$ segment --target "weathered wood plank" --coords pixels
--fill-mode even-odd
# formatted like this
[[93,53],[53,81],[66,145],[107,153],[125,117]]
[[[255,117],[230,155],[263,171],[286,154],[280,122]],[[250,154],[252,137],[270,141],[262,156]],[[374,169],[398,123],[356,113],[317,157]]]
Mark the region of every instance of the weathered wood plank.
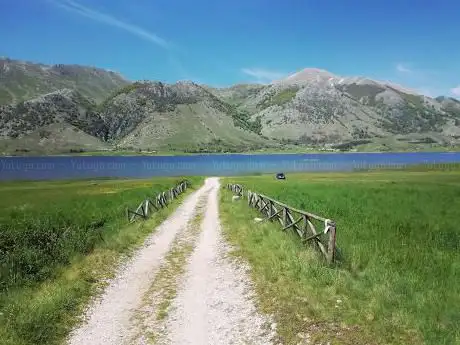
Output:
[[159,209],[155,203],[153,202],[149,199],[148,198],[149,202],[149,207],[154,208],[155,208],[156,211],[160,210]]
[[143,207],[144,202],[141,202],[141,203],[137,208],[135,212],[137,213],[141,213],[140,212]]
[[261,200],[259,195],[257,193],[256,195],[256,199],[254,204],[254,208],[258,208],[258,205],[260,201]]
[[281,209],[280,211],[278,211],[274,213],[267,218],[267,220],[270,220],[274,218],[275,217],[279,216],[282,211]]
[[329,235],[328,247],[328,251],[326,257],[328,263],[331,264],[333,263],[335,259],[336,241],[336,230],[335,223],[329,223],[329,228],[327,232]]
[[260,197],[260,202],[258,206],[259,206],[259,211],[262,211],[262,209],[265,204],[265,203],[264,199]]
[[301,229],[297,224],[302,220],[302,216],[296,221],[294,221],[294,217],[292,215],[290,210],[288,210],[287,215],[288,221],[292,223],[292,225],[287,228],[292,227],[300,237],[303,237],[303,233]]
[[308,226],[313,234],[317,234],[317,233],[316,229],[314,225],[310,220],[311,219],[307,219],[307,222]]
[[284,207],[289,209],[292,211],[297,213],[306,215],[313,218],[324,222],[327,219],[308,212],[294,208],[287,205],[269,197],[265,195],[261,194],[258,194],[265,199],[269,200],[281,207]]
[[288,229],[289,228],[293,227],[298,223],[301,221],[302,221],[302,217],[296,220],[297,221],[292,222],[284,227],[282,230],[284,231]]
[[[324,245],[320,240],[317,236],[315,241],[317,245],[320,249],[323,254],[327,257],[327,251]],[[314,235],[321,235],[319,232],[318,234],[314,226],[310,220],[308,220],[308,222],[309,226],[312,231]]]
[[264,201],[263,200],[264,206],[259,210],[262,212],[270,206],[270,202],[267,202],[267,203]]
[[130,222],[133,222],[135,218],[136,215],[140,217],[144,217],[145,216],[141,213],[134,211],[128,210],[128,215],[131,214],[132,214],[131,219],[130,217]]
[[146,219],[148,217],[149,207],[149,200],[147,200],[149,199],[145,200],[145,204],[143,208]]
[[310,236],[307,237],[302,240],[306,242],[308,241],[316,238],[322,235],[320,234],[322,233],[320,233]]
[[279,212],[274,204],[273,205],[273,209],[276,215],[276,217],[278,220],[281,226],[285,226],[283,224],[282,215],[281,215],[283,211],[283,209],[280,209]]

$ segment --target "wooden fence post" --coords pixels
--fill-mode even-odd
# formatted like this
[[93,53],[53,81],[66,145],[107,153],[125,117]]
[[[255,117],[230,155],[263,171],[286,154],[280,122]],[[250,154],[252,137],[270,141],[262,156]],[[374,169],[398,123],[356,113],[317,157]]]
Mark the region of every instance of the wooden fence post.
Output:
[[144,207],[145,206],[144,202],[141,204],[142,216],[145,220],[146,218],[146,211]]
[[327,224],[328,228],[329,238],[328,245],[327,260],[328,264],[332,264],[334,261],[335,257],[336,237],[336,224],[331,222]]
[[287,210],[284,206],[283,208],[283,226],[285,227],[287,223]]
[[149,200],[147,199],[146,201],[145,199],[144,214],[146,218],[148,217],[149,207]]

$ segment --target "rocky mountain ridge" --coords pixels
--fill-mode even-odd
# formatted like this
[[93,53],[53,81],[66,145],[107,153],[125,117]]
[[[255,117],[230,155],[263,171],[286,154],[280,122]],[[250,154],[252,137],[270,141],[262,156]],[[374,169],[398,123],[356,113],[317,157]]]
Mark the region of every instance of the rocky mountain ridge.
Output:
[[330,143],[395,136],[417,136],[421,134],[432,136],[434,141],[448,145],[457,143],[460,132],[457,100],[445,98],[443,102],[426,96],[403,92],[404,88],[392,84],[359,77],[351,77],[347,78],[336,76],[326,71],[315,69],[307,69],[267,86],[255,95],[249,95],[240,107],[252,114],[253,118],[261,118],[262,133],[269,137],[299,141],[307,144]]
[[115,90],[130,83],[130,82],[118,73],[100,68],[76,65],[67,65],[61,64],[51,65],[15,60],[7,58],[0,58],[0,105],[15,103],[34,98],[38,96],[65,88],[77,90],[83,95],[91,98],[98,102],[102,101]]
[[[32,138],[42,139],[50,136],[50,129],[58,129],[64,134],[63,128],[72,128],[98,140],[89,140],[99,148],[101,143],[127,149],[140,149],[144,150],[167,149],[206,151],[206,148],[241,150],[271,145],[270,140],[264,139],[257,133],[256,126],[246,114],[241,113],[234,107],[224,102],[204,88],[191,82],[180,82],[173,84],[143,81],[130,84],[115,91],[99,105],[76,90],[63,89],[15,104],[0,106],[0,139],[7,140],[8,144],[13,144],[13,140],[19,143],[12,146],[24,148],[20,141],[31,142]],[[88,137],[80,136],[88,142]],[[80,148],[76,144],[75,151]],[[56,136],[61,138],[62,134]]]
[[438,146],[453,147],[460,145],[460,101],[446,97],[430,98],[389,82],[382,82],[360,77],[341,77],[320,69],[306,69],[268,85],[240,84],[227,88],[215,88],[190,82],[180,82],[169,84],[153,81],[129,82],[115,72],[81,66],[31,64],[0,58],[0,101],[0,140],[0,148],[7,153],[18,149],[32,152],[35,147],[49,146],[46,152],[65,150],[92,150],[118,148],[148,150],[188,150],[194,152],[225,151],[244,151],[263,147],[282,148],[286,143],[317,147],[332,146],[349,148],[363,146],[371,150],[414,149]]

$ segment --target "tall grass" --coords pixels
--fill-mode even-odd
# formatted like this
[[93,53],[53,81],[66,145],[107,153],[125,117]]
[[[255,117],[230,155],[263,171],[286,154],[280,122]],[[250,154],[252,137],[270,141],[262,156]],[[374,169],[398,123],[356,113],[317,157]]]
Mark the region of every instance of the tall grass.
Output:
[[[175,185],[180,180],[176,178],[157,178],[153,180],[115,180],[8,183],[0,183],[0,344],[49,344],[58,343],[77,319],[83,305],[99,286],[102,279],[112,272],[120,255],[140,243],[169,212],[171,208],[156,213],[150,221],[127,225],[126,207],[134,208],[147,196],[152,196]],[[201,178],[192,178],[193,185],[199,185]]]
[[243,203],[230,203],[228,193],[222,193],[222,219],[230,239],[239,245],[241,255],[246,256],[252,264],[254,276],[261,294],[263,308],[276,314],[280,323],[280,332],[286,343],[297,343],[296,334],[304,332],[339,344],[460,344],[460,332],[457,324],[460,319],[460,231],[458,227],[460,204],[460,171],[429,171],[423,172],[383,171],[381,172],[337,174],[301,174],[288,176],[288,181],[277,181],[268,176],[233,178],[227,181],[243,184],[288,204],[333,219],[337,222],[337,239],[343,258],[336,268],[332,269],[322,265],[314,252],[304,249],[296,238],[284,233],[274,224],[255,225],[252,220],[256,213]]

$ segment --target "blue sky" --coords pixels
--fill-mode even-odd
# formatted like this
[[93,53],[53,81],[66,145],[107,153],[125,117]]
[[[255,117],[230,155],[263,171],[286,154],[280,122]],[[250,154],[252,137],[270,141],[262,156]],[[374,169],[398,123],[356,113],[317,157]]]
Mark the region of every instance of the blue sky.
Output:
[[333,0],[97,0],[0,0],[0,56],[46,63],[72,63],[96,66],[118,71],[131,80],[148,79],[170,82],[186,79],[218,86],[224,86],[240,82],[267,82],[307,67],[322,68],[339,75],[360,75],[381,80],[389,80],[434,96],[441,94],[460,96],[460,1],[392,0],[381,1],[353,0],[343,1]]

